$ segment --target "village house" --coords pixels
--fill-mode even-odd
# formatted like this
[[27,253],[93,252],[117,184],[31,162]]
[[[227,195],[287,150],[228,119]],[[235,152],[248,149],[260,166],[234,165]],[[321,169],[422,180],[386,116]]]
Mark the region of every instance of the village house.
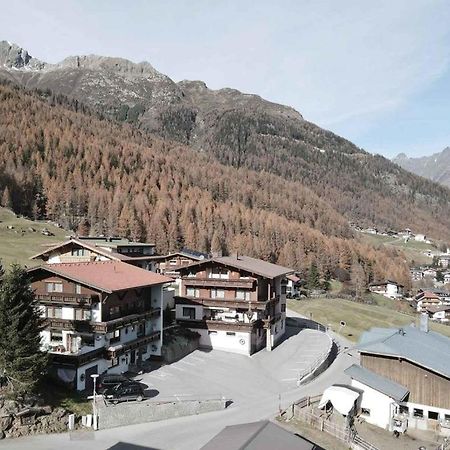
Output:
[[300,296],[301,281],[300,277],[297,274],[293,273],[294,274],[287,275],[286,278],[286,293],[288,297],[293,298]]
[[286,291],[286,275],[293,273],[291,269],[246,256],[236,255],[209,259],[180,269],[181,279],[180,295],[176,299],[176,319],[179,324],[200,334],[199,346],[249,355],[265,347],[269,350],[280,341],[285,331]]
[[71,237],[65,241],[52,246],[45,250],[31,257],[32,260],[40,260],[48,264],[99,261],[120,261],[149,270],[154,270],[155,248],[155,244],[135,242],[133,242],[125,238],[115,237]]
[[45,319],[45,329],[41,332],[43,348],[50,353],[52,368],[55,375],[78,390],[92,390],[92,374],[111,373],[120,373],[128,370],[130,365],[138,365],[152,355],[161,355],[163,317],[162,312],[163,286],[172,280],[167,277],[118,261],[109,260],[92,262],[55,263],[33,268],[28,271],[42,315]]
[[428,291],[420,291],[416,296],[414,300],[416,307],[417,312],[425,311],[426,308],[431,306],[436,307],[442,305],[443,303],[440,297],[436,294],[432,292]]
[[179,279],[180,277],[179,269],[189,265],[209,258],[208,254],[188,249],[183,249],[180,251],[171,253],[167,255],[162,255],[157,257],[153,260],[156,272],[169,276],[175,279]]
[[370,283],[369,288],[370,292],[377,293],[389,298],[394,299],[402,297],[404,292],[404,286],[394,281],[388,280],[386,282],[380,283]]
[[421,318],[421,328],[410,326],[401,329],[373,328],[363,334],[357,347],[361,358],[361,369],[346,371],[352,379],[352,385],[362,391],[361,415],[368,421],[391,431],[395,429],[402,431],[411,428],[434,431],[441,434],[450,435],[450,351],[450,338],[428,330],[428,317],[425,313]]
[[450,305],[439,305],[437,306],[428,306],[426,307],[424,312],[426,312],[431,319],[435,321],[446,322],[448,322],[450,318]]
[[422,280],[425,276],[423,270],[420,268],[411,268],[410,271],[410,273],[412,281],[418,281]]
[[426,242],[427,240],[427,236],[423,234],[417,234],[414,236],[414,240],[417,241],[422,242]]
[[446,284],[450,283],[450,272],[446,272],[444,273],[443,274],[444,280],[444,284]]
[[436,281],[437,271],[436,269],[432,268],[427,268],[423,271],[425,279],[426,278],[429,278],[433,280],[434,281]]
[[442,254],[437,257],[437,262],[440,267],[445,268],[445,269],[449,267],[450,258],[450,254],[446,253],[447,254]]

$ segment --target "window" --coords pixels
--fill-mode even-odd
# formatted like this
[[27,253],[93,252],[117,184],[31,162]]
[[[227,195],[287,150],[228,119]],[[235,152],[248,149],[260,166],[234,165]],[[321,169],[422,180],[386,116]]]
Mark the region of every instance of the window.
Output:
[[224,268],[219,267],[215,267],[211,269],[211,278],[228,279],[228,270],[227,270]]
[[438,420],[439,418],[439,413],[435,411],[428,411],[428,419],[434,420]]
[[250,295],[251,295],[250,291],[238,290],[236,290],[236,299],[250,301]]
[[281,312],[286,312],[286,304],[282,303],[281,306]]
[[226,335],[229,336],[234,336],[237,334],[234,332],[226,332]]
[[61,282],[48,282],[47,284],[46,282],[47,288],[47,292],[50,293],[56,292],[60,293],[63,292],[63,286]]
[[423,418],[423,409],[419,409],[415,408],[413,410],[413,417],[419,418]]
[[175,259],[171,259],[173,260],[169,260],[169,265],[174,266],[178,265],[177,264],[177,260]]
[[194,320],[195,320],[195,308],[191,307],[183,307],[182,313],[184,318],[185,317]]
[[81,292],[82,288],[80,284],[75,284],[75,293],[77,294],[81,294]]
[[84,256],[85,254],[85,249],[83,248],[79,248],[77,249],[72,249],[71,253],[73,257],[74,256]]
[[109,308],[109,314],[111,318],[114,318],[120,316],[120,307],[118,306],[113,306]]
[[400,405],[399,411],[401,414],[405,414],[409,415],[409,409],[408,407],[404,405]]
[[365,415],[370,416],[370,409],[365,408],[361,408],[361,413]]
[[118,357],[114,357],[113,359],[112,357],[111,363],[111,367],[117,366],[119,363],[119,359]]
[[62,331],[51,331],[50,334],[50,341],[53,343],[57,343],[61,344],[63,342],[63,338]]
[[81,345],[84,346],[95,346],[95,343],[94,334],[84,334],[82,335],[81,336]]
[[445,421],[446,421],[450,422],[450,414],[445,414],[444,417]]
[[196,273],[192,272],[189,272],[187,276],[187,277],[194,278],[196,277]]
[[75,320],[91,320],[91,311],[77,308],[74,310],[75,314]]
[[186,295],[189,297],[196,297],[196,298],[200,297],[200,290],[195,288],[189,287],[187,287],[186,290]]
[[48,307],[47,310],[47,317],[50,318],[62,318],[62,307]]
[[110,344],[115,343],[120,341],[120,329],[118,330],[114,330],[116,331],[112,332],[112,335],[110,339]]
[[211,289],[211,298],[219,298],[223,299],[225,296],[225,291],[222,289]]
[[286,294],[286,285],[282,285],[281,288],[281,294]]

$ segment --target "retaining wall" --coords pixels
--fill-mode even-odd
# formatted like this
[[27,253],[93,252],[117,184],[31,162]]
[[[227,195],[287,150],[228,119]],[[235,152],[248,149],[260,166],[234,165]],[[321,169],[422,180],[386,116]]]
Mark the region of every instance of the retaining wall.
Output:
[[99,429],[104,429],[128,425],[150,422],[165,420],[177,417],[201,414],[225,409],[228,403],[225,399],[215,399],[211,400],[191,400],[171,402],[158,402],[150,401],[123,403],[116,405],[105,405],[102,400],[98,402],[99,425]]

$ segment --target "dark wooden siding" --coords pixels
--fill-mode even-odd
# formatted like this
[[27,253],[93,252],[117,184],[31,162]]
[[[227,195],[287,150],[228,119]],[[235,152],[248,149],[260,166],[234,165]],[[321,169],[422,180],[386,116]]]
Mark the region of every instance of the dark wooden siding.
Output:
[[416,403],[442,408],[450,409],[450,379],[449,379],[422,367],[405,360],[391,357],[367,354],[361,353],[361,365],[366,368],[378,374],[398,383],[410,390],[409,401]]

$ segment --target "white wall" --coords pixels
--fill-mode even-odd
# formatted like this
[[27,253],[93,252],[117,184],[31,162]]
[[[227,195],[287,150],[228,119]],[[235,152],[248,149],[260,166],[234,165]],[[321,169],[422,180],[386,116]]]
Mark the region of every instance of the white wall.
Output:
[[396,402],[393,399],[386,395],[379,392],[372,388],[352,379],[351,385],[356,388],[364,391],[362,397],[361,404],[361,408],[365,408],[370,410],[370,416],[366,415],[362,415],[367,422],[384,429],[389,429],[392,408],[391,404]]
[[214,332],[210,332],[204,329],[192,329],[200,334],[199,346],[202,347],[242,354],[246,355],[250,355],[251,349],[251,333],[235,332],[235,335],[227,335],[227,332],[222,330]]

